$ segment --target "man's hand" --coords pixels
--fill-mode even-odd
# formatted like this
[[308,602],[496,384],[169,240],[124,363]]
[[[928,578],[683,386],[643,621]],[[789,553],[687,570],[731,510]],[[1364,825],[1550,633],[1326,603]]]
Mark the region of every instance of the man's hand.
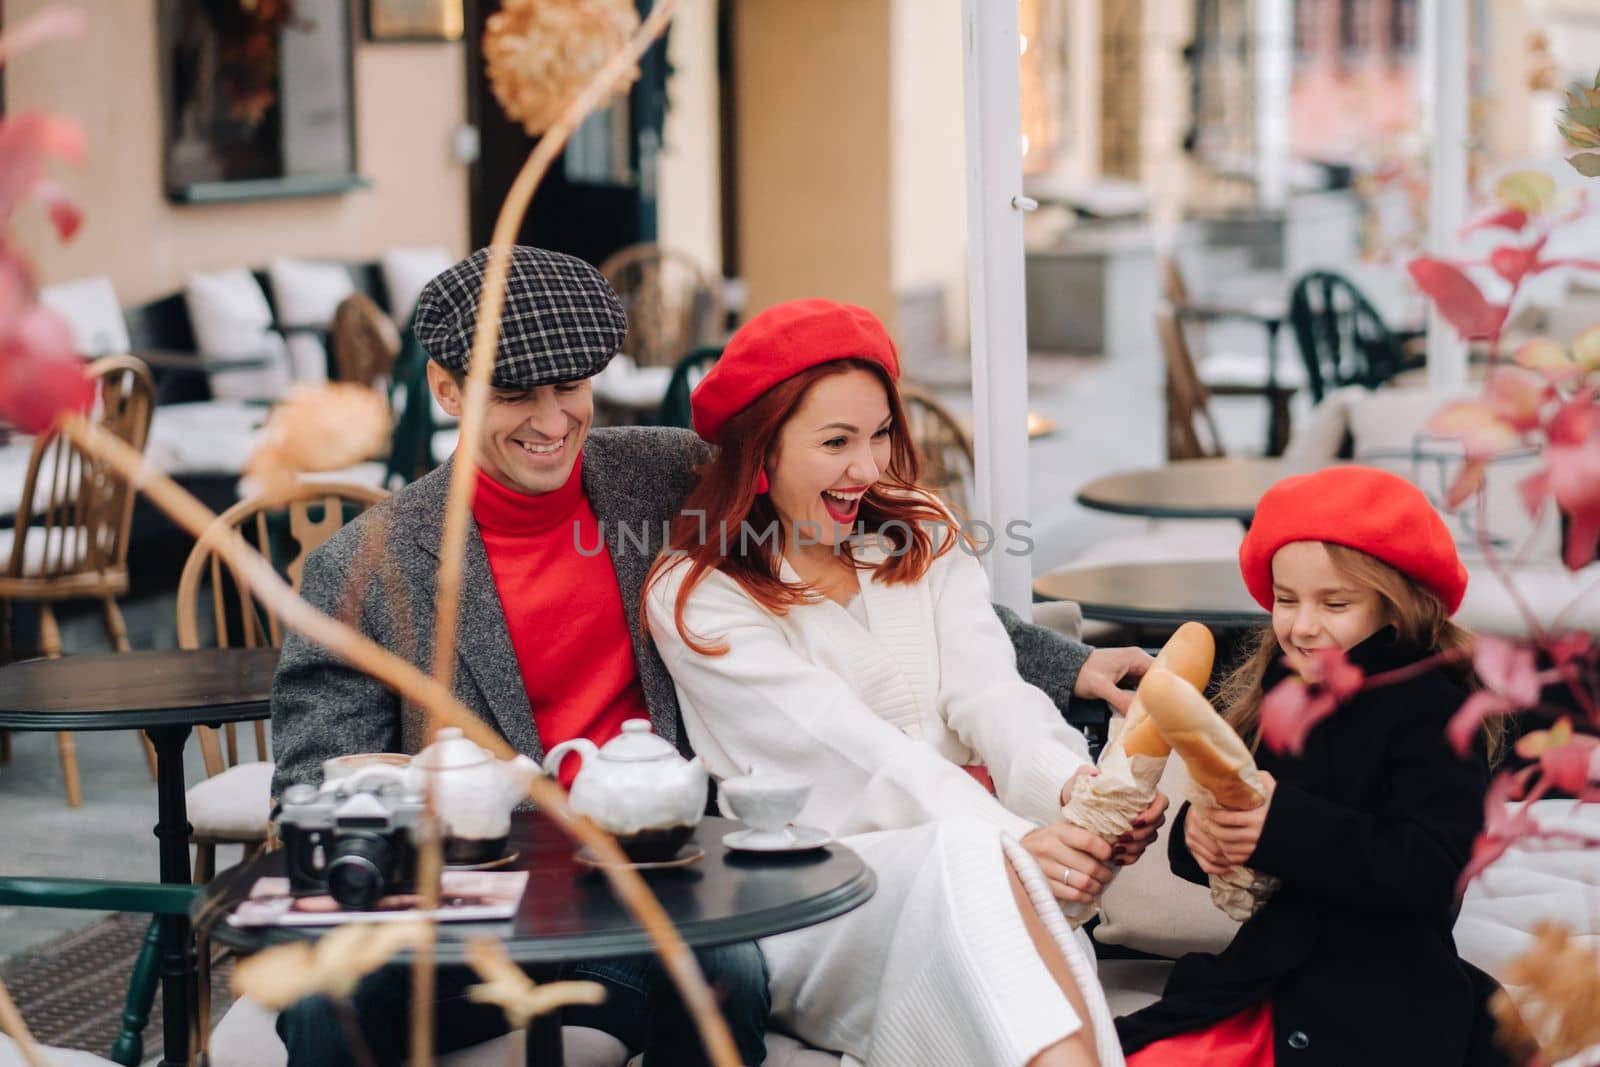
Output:
[[1114,841],[1111,863],[1119,867],[1129,866],[1138,860],[1155,838],[1157,833],[1166,820],[1166,812],[1169,805],[1169,798],[1158,792],[1146,809],[1135,818],[1132,829]]
[[1262,771],[1260,777],[1267,792],[1267,800],[1256,808],[1245,811],[1201,807],[1192,805],[1186,821],[1186,842],[1200,867],[1206,874],[1222,874],[1247,862],[1256,849],[1276,786],[1275,780],[1268,772]]
[[1105,700],[1116,712],[1125,713],[1131,704],[1133,692],[1119,687],[1118,683],[1125,678],[1137,679],[1144,675],[1153,661],[1152,657],[1140,648],[1125,647],[1093,650],[1080,669],[1074,685],[1074,695],[1080,698]]
[[1022,838],[1020,843],[1037,861],[1046,878],[1053,895],[1059,900],[1082,904],[1093,903],[1104,890],[1113,874],[1108,864],[1113,847],[1098,836],[1078,826],[1062,821],[1033,830]]

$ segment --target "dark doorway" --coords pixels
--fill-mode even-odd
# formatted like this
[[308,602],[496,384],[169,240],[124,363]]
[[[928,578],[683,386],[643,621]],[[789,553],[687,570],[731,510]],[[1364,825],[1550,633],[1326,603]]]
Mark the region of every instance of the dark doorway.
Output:
[[[666,42],[663,38],[642,58],[640,77],[625,100],[619,100],[608,112],[596,114],[575,136],[540,184],[517,238],[518,242],[565,252],[597,264],[623,246],[656,240],[656,167],[666,106]],[[487,19],[501,8],[501,0],[465,0],[467,90],[469,120],[479,130],[481,154],[469,173],[471,235],[475,248],[489,243],[499,208],[536,141],[504,114],[487,84],[480,44]],[[648,13],[652,0],[636,0],[642,17]]]

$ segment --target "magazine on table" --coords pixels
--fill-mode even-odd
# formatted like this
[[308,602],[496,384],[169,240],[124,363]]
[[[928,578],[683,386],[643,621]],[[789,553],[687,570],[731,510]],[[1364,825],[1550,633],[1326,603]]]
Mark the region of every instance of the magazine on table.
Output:
[[227,922],[234,926],[317,926],[367,922],[389,922],[431,918],[439,922],[504,920],[514,917],[528,878],[528,871],[446,871],[441,875],[440,908],[428,913],[419,909],[417,893],[398,893],[381,898],[370,910],[347,910],[329,895],[291,896],[289,878],[264,876],[256,881],[247,898],[237,904]]

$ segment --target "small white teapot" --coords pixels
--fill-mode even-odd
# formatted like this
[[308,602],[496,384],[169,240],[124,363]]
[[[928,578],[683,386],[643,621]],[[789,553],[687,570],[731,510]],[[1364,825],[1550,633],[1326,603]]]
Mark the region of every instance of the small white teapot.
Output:
[[575,739],[556,746],[545,756],[544,773],[557,776],[564,756],[577,751],[583,763],[570,791],[572,809],[593,819],[602,828],[614,835],[623,849],[634,862],[660,862],[673,858],[687,841],[704,813],[709,775],[698,757],[686,761],[670,742],[653,733],[648,719],[631,719],[623,722],[622,733],[598,749],[589,739]]
[[539,772],[539,765],[523,754],[505,762],[464,736],[460,727],[440,727],[433,743],[414,756],[407,771],[407,785],[419,790],[432,786],[435,808],[446,825],[445,862],[451,864],[476,864],[498,859],[505,854],[512,810],[526,797],[529,784]]

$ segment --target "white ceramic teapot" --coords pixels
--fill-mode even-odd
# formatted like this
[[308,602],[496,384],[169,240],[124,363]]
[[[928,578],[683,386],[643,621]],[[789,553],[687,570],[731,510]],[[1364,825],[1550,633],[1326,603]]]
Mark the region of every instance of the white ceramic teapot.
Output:
[[513,808],[526,797],[529,784],[539,772],[539,765],[523,754],[505,762],[466,737],[459,727],[440,727],[433,743],[414,756],[407,771],[409,785],[417,789],[432,787],[436,810],[446,824],[445,863],[477,865],[504,856]]
[[572,807],[615,836],[625,852],[636,862],[659,862],[672,859],[686,842],[703,815],[709,777],[699,757],[686,761],[670,742],[653,733],[648,719],[631,719],[623,722],[622,733],[598,749],[589,739],[575,739],[556,746],[545,756],[544,773],[557,776],[564,756],[576,751],[583,761],[570,793]]

